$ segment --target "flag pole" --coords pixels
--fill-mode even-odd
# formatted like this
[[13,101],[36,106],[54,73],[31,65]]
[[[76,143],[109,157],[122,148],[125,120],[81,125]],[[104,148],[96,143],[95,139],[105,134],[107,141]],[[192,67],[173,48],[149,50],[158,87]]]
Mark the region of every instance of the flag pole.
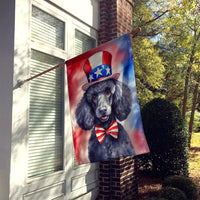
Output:
[[46,70],[31,77],[22,81],[20,81],[18,80],[16,85],[15,88],[21,87],[23,84],[36,78],[44,74],[49,72],[62,66],[66,64],[66,60],[65,62],[59,64],[51,68]]

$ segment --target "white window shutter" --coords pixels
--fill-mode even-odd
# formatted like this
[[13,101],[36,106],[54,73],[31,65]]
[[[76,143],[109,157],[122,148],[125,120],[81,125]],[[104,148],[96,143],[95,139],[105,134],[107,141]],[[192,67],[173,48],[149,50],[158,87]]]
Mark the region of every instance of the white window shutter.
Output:
[[95,39],[94,39],[91,37],[90,37],[87,35],[77,30],[75,30],[75,54],[76,56],[85,52],[91,49],[96,47],[96,43]]
[[[64,67],[60,67],[30,81],[29,125],[28,136],[28,169],[27,174],[28,178],[36,177],[48,174],[63,169],[63,127],[64,122],[63,118],[64,112]],[[51,50],[51,46],[64,49],[64,22],[61,21],[38,8],[33,5],[32,10],[31,35],[31,39],[44,45],[49,47]],[[33,49],[31,50],[30,73],[31,77],[55,66],[63,62],[63,60],[51,55],[46,54]]]
[[34,6],[32,8],[32,12],[31,31],[31,38],[36,40],[40,42],[42,42],[46,45],[48,45],[56,47],[62,49],[64,49],[64,22],[63,22]]
[[[59,68],[51,71],[35,79],[30,82],[30,98],[29,119],[28,154],[28,177],[40,176],[46,174],[59,170],[62,170],[63,166],[63,100],[63,85],[64,67]],[[62,60],[52,56],[33,50],[32,49],[31,56],[31,77],[54,66],[62,62]]]

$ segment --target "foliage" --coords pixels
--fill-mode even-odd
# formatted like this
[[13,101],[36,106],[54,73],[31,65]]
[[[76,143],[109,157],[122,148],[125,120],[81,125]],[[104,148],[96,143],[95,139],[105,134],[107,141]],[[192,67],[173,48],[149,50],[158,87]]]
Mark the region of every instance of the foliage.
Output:
[[165,178],[163,182],[163,187],[172,187],[177,188],[183,191],[185,194],[188,200],[196,200],[197,198],[197,187],[195,183],[188,177],[180,176],[171,176],[166,178]]
[[[139,98],[140,104],[143,106],[147,101],[153,97],[161,97],[165,94],[167,99],[173,102],[182,109],[182,115],[185,120],[185,113],[192,109],[190,120],[189,132],[192,133],[193,120],[193,116],[196,106],[195,95],[199,94],[198,87],[196,91],[194,86],[200,87],[196,83],[197,78],[195,77],[199,76],[200,66],[200,12],[199,2],[196,0],[173,0],[169,1],[159,0],[136,0],[135,3],[133,13],[133,28],[140,27],[142,32],[133,37],[133,41],[137,39],[139,41],[145,38],[147,42],[151,37],[155,43],[157,40],[157,45],[154,45],[154,49],[157,49],[160,58],[165,68],[162,72],[162,76],[166,77],[160,82],[158,82],[158,87],[157,89],[153,83],[156,79],[157,71],[151,76],[145,71],[148,70],[148,65],[143,65],[141,58],[146,59],[147,54],[146,54],[141,50],[147,49],[145,45],[139,42],[138,45],[140,57],[139,62],[136,63],[136,73],[138,73],[136,80],[138,91],[140,91]],[[145,77],[149,77],[150,79],[146,81]],[[198,110],[200,104],[198,102]]]
[[169,41],[167,45],[165,43],[166,41],[161,40],[157,42],[157,45],[161,48],[162,52],[161,54],[163,61],[164,59],[165,67],[165,79],[163,83],[163,87],[164,87],[166,91],[165,95],[166,99],[170,101],[175,103],[178,107],[182,106],[182,102],[184,91],[184,81],[185,77],[184,76],[184,71],[186,70],[186,66],[185,66],[179,63],[183,61],[183,58],[178,51],[180,50],[174,45],[174,43]]
[[154,19],[154,14],[149,5],[147,0],[139,0],[141,1],[136,1],[133,10],[133,22],[134,28],[138,27],[142,27],[142,31],[138,36],[133,38],[133,56],[135,72],[136,81],[138,97],[141,107],[147,102],[151,99],[155,97],[164,97],[162,90],[163,83],[164,77],[164,70],[165,72],[164,64],[160,56],[160,51],[155,45],[157,43],[149,38],[158,34],[160,26],[157,21],[152,22],[150,25],[146,25],[148,21]]
[[154,37],[158,35],[158,34],[162,32],[163,26],[161,20],[160,20],[162,15],[163,16],[166,12],[166,10],[163,10],[164,5],[166,5],[166,1],[162,0],[157,0],[156,4],[154,0],[138,0],[134,2],[133,13],[133,28],[139,27],[143,29],[140,34],[139,32],[138,36],[147,37]]
[[[200,46],[200,18],[199,5],[198,1],[194,0],[172,0],[168,6],[169,12],[167,16],[164,21],[166,27],[162,34],[162,40],[164,48],[163,49],[163,55],[166,55],[165,59],[174,56],[174,62],[169,61],[166,66],[169,70],[173,68],[173,66],[179,68],[183,68],[182,72],[184,80],[184,86],[183,99],[180,98],[179,101],[182,108],[182,115],[185,120],[186,109],[192,109],[192,113],[190,118],[189,133],[190,133],[189,142],[190,142],[193,124],[194,114],[196,106],[196,101],[198,90],[199,85],[196,84],[196,77],[199,76],[200,64],[200,54],[199,50]],[[165,83],[169,89],[170,85]],[[168,80],[165,81],[169,84]],[[182,84],[182,81],[178,83]]]
[[161,59],[159,56],[159,51],[155,49],[154,44],[155,46],[155,42],[154,42],[149,39],[145,38],[135,38],[133,41],[133,57],[134,61],[135,73],[137,89],[138,98],[141,106],[142,106],[151,99],[155,97],[163,97],[163,96],[160,91],[163,85],[164,73],[165,70]]
[[160,191],[160,196],[166,198],[168,200],[187,200],[186,196],[183,191],[177,188],[171,187],[163,187]]
[[[172,0],[168,6],[168,8],[170,11],[168,15],[164,20],[166,26],[165,31],[161,34],[163,34],[163,39],[165,40],[165,44],[168,50],[172,50],[172,54],[176,53],[175,54],[176,59],[178,64],[193,65],[193,71],[198,71],[199,65],[194,61],[198,61],[200,57],[199,51],[200,39],[199,41],[200,27],[200,20],[199,5],[196,0]],[[191,55],[193,56],[191,61]]]
[[146,104],[143,108],[141,112],[144,130],[146,137],[150,150],[150,154],[140,157],[140,165],[142,165],[144,171],[149,172],[156,176],[163,177],[170,175],[188,175],[188,151],[187,144],[188,134],[183,120],[180,112],[176,105],[164,99],[159,98],[155,98]]

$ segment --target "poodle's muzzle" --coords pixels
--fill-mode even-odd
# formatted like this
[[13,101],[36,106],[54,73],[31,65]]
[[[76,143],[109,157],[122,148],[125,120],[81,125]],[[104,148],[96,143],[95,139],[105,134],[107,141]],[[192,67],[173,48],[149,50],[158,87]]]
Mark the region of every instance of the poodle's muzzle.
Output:
[[110,92],[106,91],[108,92],[102,92],[96,95],[93,100],[96,101],[96,107],[95,112],[96,116],[100,121],[104,122],[108,120],[111,113],[111,108],[112,100],[111,96],[112,96]]

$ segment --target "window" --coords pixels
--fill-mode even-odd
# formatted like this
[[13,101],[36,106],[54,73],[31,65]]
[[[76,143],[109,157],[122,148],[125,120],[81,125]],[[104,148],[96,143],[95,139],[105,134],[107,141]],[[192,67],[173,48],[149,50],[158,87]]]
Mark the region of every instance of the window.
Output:
[[63,22],[34,6],[33,5],[32,11],[31,38],[49,45],[57,47],[61,49],[64,49],[64,22]]
[[[59,68],[51,71],[30,81],[29,123],[28,148],[28,178],[36,177],[48,174],[63,169],[63,136],[64,94],[64,67]],[[33,6],[32,13],[31,36],[34,40],[50,47],[50,46],[64,49],[64,23],[56,18]],[[63,60],[52,55],[47,54],[34,49],[31,50],[30,76],[33,76],[63,62]]]
[[75,54],[76,56],[85,52],[91,49],[96,47],[96,43],[95,39],[92,38],[81,32],[77,30],[75,30]]

